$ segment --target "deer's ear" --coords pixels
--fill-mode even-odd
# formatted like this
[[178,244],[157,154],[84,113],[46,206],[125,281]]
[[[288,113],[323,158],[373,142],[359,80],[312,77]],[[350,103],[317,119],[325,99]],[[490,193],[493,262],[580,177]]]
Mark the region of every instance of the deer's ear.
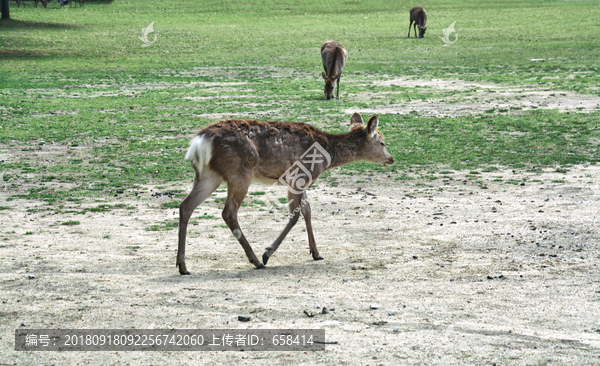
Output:
[[351,128],[353,128],[364,125],[363,119],[362,118],[359,113],[354,113],[351,118]]
[[369,119],[367,126],[367,131],[369,135],[371,138],[375,136],[376,131],[377,133],[378,121],[378,117],[376,114]]
[[327,75],[326,76],[325,72],[322,72],[322,78],[325,79],[326,79]]

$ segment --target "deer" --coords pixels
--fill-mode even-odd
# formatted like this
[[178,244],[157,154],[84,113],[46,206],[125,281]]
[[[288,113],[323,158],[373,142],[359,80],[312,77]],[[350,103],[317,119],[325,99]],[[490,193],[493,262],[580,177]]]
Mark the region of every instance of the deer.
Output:
[[410,20],[408,38],[410,38],[410,33],[411,27],[414,21],[414,33],[417,38],[417,32],[416,28],[418,24],[419,29],[419,33],[418,38],[424,38],[425,30],[426,32],[427,27],[425,26],[427,21],[427,17],[426,13],[424,9],[420,7],[413,7],[410,11]]
[[[386,150],[383,136],[378,130],[378,116],[372,116],[366,125],[359,113],[353,113],[350,129],[347,133],[331,134],[320,130],[309,124],[297,122],[289,122],[228,119],[217,121],[199,131],[192,139],[184,160],[190,161],[195,172],[192,190],[179,206],[178,245],[176,264],[181,275],[189,275],[185,261],[186,232],[189,220],[194,210],[214,192],[224,181],[227,185],[227,196],[222,214],[223,219],[244,250],[249,261],[258,269],[263,269],[284,239],[297,222],[301,213],[304,218],[308,235],[309,252],[314,260],[322,260],[316,245],[311,222],[311,210],[306,191],[324,171],[356,161],[367,161],[387,166],[393,164],[394,159]],[[279,182],[287,185],[289,218],[286,226],[270,247],[264,252],[261,263],[253,251],[238,222],[238,211],[247,193],[252,181],[267,183]]]
[[324,91],[326,99],[329,100],[333,98],[333,91],[334,87],[332,83],[336,82],[337,86],[336,95],[336,99],[339,100],[339,83],[342,72],[347,59],[347,52],[341,44],[333,40],[329,40],[321,46],[321,54],[323,65],[325,71],[322,72],[322,76],[325,81],[325,91]]

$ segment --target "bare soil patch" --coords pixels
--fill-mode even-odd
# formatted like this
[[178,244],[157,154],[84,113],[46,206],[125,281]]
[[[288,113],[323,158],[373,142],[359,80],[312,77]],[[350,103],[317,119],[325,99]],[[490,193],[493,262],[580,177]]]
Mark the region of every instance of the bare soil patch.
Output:
[[[420,115],[442,117],[453,117],[465,115],[476,115],[486,112],[491,113],[495,112],[519,113],[523,111],[537,109],[553,109],[561,111],[593,112],[600,109],[600,96],[583,94],[567,91],[558,91],[545,88],[521,87],[489,83],[478,83],[459,80],[437,79],[428,80],[404,78],[398,79],[373,81],[374,85],[388,87],[393,85],[405,87],[417,87],[441,90],[456,91],[456,95],[441,99],[433,98],[426,100],[412,100],[406,103],[398,104],[391,104],[360,109],[346,109],[344,113],[356,112],[363,113],[394,114],[404,114],[417,111]],[[375,93],[365,93],[349,94],[348,99],[370,100],[383,94],[400,94],[406,92],[383,92],[379,91]]]
[[[61,210],[95,207],[100,203],[122,208],[81,214],[26,210],[47,207],[44,203],[18,199],[6,201],[13,193],[9,187],[0,187],[0,202],[9,209],[0,210],[0,351],[2,364],[192,364],[319,364],[386,365],[419,363],[434,364],[598,364],[600,360],[600,277],[598,273],[600,261],[600,167],[579,165],[562,174],[551,169],[538,172],[503,170],[486,173],[446,171],[433,181],[414,174],[397,179],[394,175],[352,176],[335,173],[310,191],[314,230],[323,261],[311,260],[303,221],[298,223],[264,270],[256,270],[247,262],[243,251],[220,217],[221,203],[213,199],[226,195],[221,190],[196,210],[190,230],[187,264],[192,276],[180,276],[175,267],[176,229],[168,230],[162,223],[177,221],[177,209],[159,208],[173,198],[150,186],[138,199],[130,192],[99,202],[91,201]],[[51,353],[14,351],[14,330],[20,328],[323,328],[328,341],[338,341],[322,352],[193,353],[177,352],[141,352]],[[259,257],[284,226],[284,221],[253,203],[241,210],[240,224]],[[191,189],[187,183],[159,190]],[[238,315],[251,316],[250,323],[237,322]],[[254,185],[252,191],[265,190],[266,186]],[[309,319],[303,311],[319,313]],[[161,227],[157,232],[148,229],[154,225]],[[79,225],[62,225],[77,220]],[[325,306],[329,314],[319,314]]]

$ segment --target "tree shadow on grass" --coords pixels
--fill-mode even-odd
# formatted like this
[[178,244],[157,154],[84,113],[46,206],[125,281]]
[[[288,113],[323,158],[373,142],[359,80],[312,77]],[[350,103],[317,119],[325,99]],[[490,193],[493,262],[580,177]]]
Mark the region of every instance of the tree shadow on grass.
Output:
[[10,30],[20,31],[28,29],[74,29],[81,28],[81,25],[61,23],[43,22],[27,21],[11,19],[9,20],[4,20],[0,21],[0,31],[12,31]]
[[[13,6],[21,7],[21,5],[25,8],[31,5],[32,7],[47,8],[50,3],[54,3],[60,5],[59,1],[50,0],[46,0],[46,7],[41,2],[36,5],[34,0],[21,0],[22,4],[17,4],[17,0],[9,0],[10,5]],[[111,4],[114,0],[84,0],[82,6],[75,0],[66,0],[65,6],[70,7],[84,7],[86,3],[87,4]]]
[[[45,22],[27,21],[12,19],[8,20],[0,20],[0,34],[9,34],[12,32],[23,32],[29,30],[46,30],[50,31],[55,30],[59,30],[76,29],[85,27],[81,25],[62,23]],[[0,59],[29,59],[55,56],[51,53],[47,52],[38,52],[30,50],[4,48],[0,50]]]
[[19,60],[26,59],[31,59],[43,57],[50,57],[54,55],[50,54],[51,53],[36,52],[19,50],[11,49],[0,49],[0,60],[19,59]]

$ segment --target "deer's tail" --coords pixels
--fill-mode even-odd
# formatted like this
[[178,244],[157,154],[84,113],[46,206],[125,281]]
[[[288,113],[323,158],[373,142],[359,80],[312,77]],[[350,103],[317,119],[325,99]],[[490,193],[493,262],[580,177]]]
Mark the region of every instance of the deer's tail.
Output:
[[210,160],[212,156],[212,143],[210,139],[203,135],[196,135],[192,140],[189,148],[185,156],[185,160],[190,161],[193,166],[198,173],[201,173],[205,166],[208,165]]

